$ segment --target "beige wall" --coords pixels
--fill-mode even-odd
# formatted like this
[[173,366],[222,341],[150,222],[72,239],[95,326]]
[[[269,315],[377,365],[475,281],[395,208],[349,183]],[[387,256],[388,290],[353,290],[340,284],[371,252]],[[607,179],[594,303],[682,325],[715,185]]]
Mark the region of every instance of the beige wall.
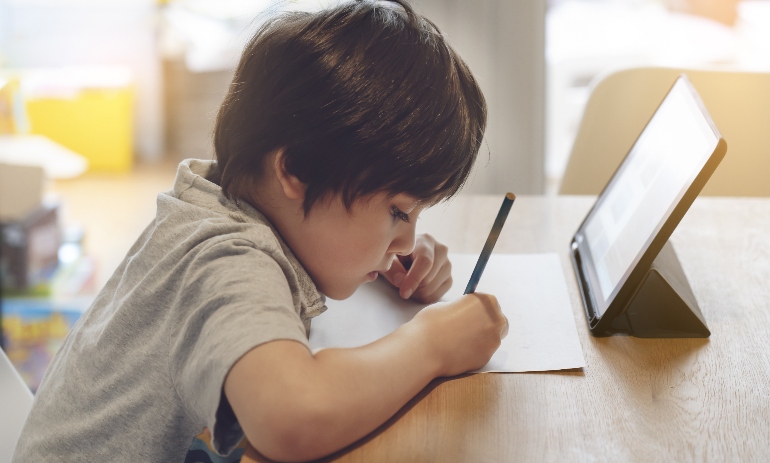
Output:
[[415,8],[437,24],[452,45],[469,65],[480,84],[487,100],[489,112],[487,132],[475,171],[464,192],[483,193],[501,193],[512,191],[517,194],[534,194],[544,192],[544,36],[545,0],[414,0]]

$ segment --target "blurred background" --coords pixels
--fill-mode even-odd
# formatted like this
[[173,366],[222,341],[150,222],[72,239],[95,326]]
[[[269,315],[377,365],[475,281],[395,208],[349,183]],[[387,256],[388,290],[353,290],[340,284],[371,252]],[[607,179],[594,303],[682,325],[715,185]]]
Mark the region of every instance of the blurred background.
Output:
[[[172,185],[176,166],[182,158],[212,158],[211,132],[214,115],[225,92],[243,44],[265,16],[280,10],[314,10],[333,2],[325,0],[0,0],[0,213],[3,347],[34,391],[47,364],[71,326],[90,303],[155,212],[155,196]],[[489,126],[477,166],[464,193],[556,194],[593,83],[611,71],[629,67],[654,66],[770,72],[770,0],[413,0],[416,9],[436,22],[476,75],[489,103]]]

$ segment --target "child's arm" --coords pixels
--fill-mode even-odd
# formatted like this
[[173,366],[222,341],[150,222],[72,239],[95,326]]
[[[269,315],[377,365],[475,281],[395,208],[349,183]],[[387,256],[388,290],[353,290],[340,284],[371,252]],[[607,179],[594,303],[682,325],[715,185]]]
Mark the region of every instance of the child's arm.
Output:
[[507,323],[494,296],[474,293],[451,303],[437,304],[424,309],[411,321],[389,335],[373,343],[359,348],[322,350],[314,356],[302,344],[292,341],[274,341],[253,349],[234,365],[225,382],[225,393],[250,443],[266,457],[286,461],[299,461],[321,457],[344,447],[373,431],[395,413],[433,379],[440,376],[451,376],[476,369],[486,364],[507,332]]

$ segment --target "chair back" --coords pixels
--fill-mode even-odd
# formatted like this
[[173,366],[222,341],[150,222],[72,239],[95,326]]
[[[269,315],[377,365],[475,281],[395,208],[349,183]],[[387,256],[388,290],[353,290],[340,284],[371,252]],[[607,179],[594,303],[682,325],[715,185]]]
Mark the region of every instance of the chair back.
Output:
[[722,136],[727,142],[727,154],[702,191],[701,195],[724,196],[770,196],[770,73],[693,70],[669,68],[633,68],[615,72],[597,80],[585,108],[584,113],[559,190],[559,194],[598,194],[605,186],[679,75],[685,73],[698,92]]
[[23,381],[3,350],[0,348],[0,463],[10,463],[18,439],[32,406],[33,396],[30,390]]

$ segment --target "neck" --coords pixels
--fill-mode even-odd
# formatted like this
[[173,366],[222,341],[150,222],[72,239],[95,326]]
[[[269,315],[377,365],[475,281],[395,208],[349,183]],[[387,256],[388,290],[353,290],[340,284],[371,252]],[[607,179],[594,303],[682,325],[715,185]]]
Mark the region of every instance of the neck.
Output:
[[243,196],[250,204],[264,215],[287,243],[291,248],[291,230],[295,229],[304,218],[304,214],[301,200],[296,200],[288,198],[284,195],[280,182],[273,176],[265,175],[263,180],[259,181],[247,194]]

